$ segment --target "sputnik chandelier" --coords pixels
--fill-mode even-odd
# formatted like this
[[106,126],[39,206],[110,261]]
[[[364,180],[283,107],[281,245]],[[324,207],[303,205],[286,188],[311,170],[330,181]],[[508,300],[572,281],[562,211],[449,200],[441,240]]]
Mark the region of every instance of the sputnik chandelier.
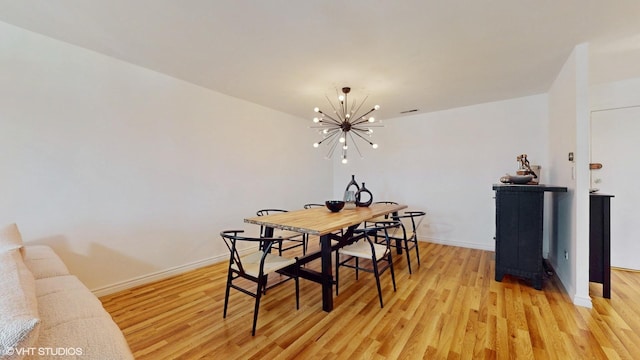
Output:
[[373,149],[377,149],[378,145],[369,140],[373,132],[372,127],[383,127],[378,122],[376,125],[374,117],[368,117],[372,112],[379,109],[379,105],[376,105],[368,111],[362,115],[357,115],[367,98],[367,96],[359,105],[355,100],[349,105],[347,100],[347,96],[351,89],[348,87],[342,87],[342,93],[338,97],[338,106],[335,106],[327,96],[327,100],[333,109],[333,114],[330,115],[322,111],[317,107],[313,110],[321,116],[313,118],[313,122],[317,124],[311,127],[318,129],[323,138],[312,145],[317,148],[323,143],[326,143],[329,148],[326,158],[330,159],[338,146],[342,147],[342,163],[347,164],[347,151],[350,145],[353,145],[362,158],[362,154],[355,140],[359,138],[369,144]]

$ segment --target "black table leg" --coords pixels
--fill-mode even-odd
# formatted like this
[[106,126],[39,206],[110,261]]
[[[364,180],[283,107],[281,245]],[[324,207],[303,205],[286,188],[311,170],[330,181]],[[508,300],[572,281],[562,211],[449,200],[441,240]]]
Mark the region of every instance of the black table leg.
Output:
[[321,259],[322,287],[323,309],[324,311],[329,312],[333,310],[333,292],[332,257],[331,240],[329,234],[320,236],[321,250]]
[[[403,243],[403,239],[396,238],[396,244],[397,254],[401,255],[403,252],[403,247],[402,249]],[[390,215],[392,215],[392,220],[394,216],[395,217],[399,216],[399,214],[398,212],[394,212]]]

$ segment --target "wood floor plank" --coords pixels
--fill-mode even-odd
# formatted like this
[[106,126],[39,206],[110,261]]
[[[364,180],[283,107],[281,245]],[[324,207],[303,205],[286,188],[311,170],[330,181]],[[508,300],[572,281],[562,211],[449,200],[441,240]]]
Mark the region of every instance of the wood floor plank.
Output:
[[[156,282],[105,296],[100,299],[122,330],[137,359],[416,359],[420,358],[437,359],[636,359],[640,358],[640,272],[612,271],[612,299],[603,299],[601,284],[590,284],[593,310],[574,306],[555,277],[545,278],[542,291],[534,290],[527,281],[508,276],[500,283],[493,279],[495,265],[493,252],[453,247],[432,243],[420,242],[421,265],[412,257],[413,274],[409,275],[405,255],[394,254],[397,290],[393,292],[389,271],[383,274],[381,280],[385,307],[380,309],[373,274],[361,273],[357,281],[351,269],[340,269],[340,295],[334,298],[334,312],[322,312],[320,285],[304,280],[300,280],[300,309],[296,311],[293,281],[271,289],[261,302],[256,337],[251,336],[253,298],[232,290],[226,319],[222,318],[227,266],[226,262],[209,266]],[[312,262],[308,266],[317,268],[319,264]]]

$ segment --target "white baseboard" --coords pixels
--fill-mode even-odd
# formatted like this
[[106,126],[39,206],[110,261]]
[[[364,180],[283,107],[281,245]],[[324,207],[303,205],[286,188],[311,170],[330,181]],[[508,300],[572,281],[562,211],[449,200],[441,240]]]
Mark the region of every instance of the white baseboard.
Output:
[[418,240],[425,241],[444,245],[460,247],[476,249],[481,250],[491,251],[495,251],[495,245],[489,245],[474,243],[462,242],[456,241],[444,240],[433,238],[422,237]]
[[155,272],[113,284],[97,288],[91,290],[93,294],[99,297],[111,294],[137,286],[147,284],[155,281],[162,280],[177,275],[209,265],[215,264],[224,261],[228,261],[229,255],[226,254],[208,258]]
[[574,306],[575,305],[576,305],[588,308],[592,308],[592,301],[590,297],[588,297],[586,298],[581,296],[575,295],[573,299]]
[[[168,278],[177,275],[206,266],[218,263],[224,261],[228,261],[228,254],[223,254],[178,266],[162,270],[116,283],[92,289],[92,293],[98,297],[104,296],[128,289],[138,286],[143,285]],[[426,241],[445,245],[469,248],[477,249],[481,250],[494,251],[494,246],[484,246],[476,243],[472,243],[449,241],[444,241],[432,238],[421,238],[420,241]]]

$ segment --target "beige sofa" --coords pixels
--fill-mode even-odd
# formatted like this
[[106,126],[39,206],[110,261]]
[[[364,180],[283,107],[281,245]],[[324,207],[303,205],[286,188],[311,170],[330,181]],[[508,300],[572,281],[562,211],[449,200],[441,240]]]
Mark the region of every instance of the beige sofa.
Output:
[[76,277],[70,274],[66,266],[50,247],[41,245],[23,245],[17,226],[13,224],[0,229],[0,359],[101,359],[134,359],[122,333],[95,295]]

